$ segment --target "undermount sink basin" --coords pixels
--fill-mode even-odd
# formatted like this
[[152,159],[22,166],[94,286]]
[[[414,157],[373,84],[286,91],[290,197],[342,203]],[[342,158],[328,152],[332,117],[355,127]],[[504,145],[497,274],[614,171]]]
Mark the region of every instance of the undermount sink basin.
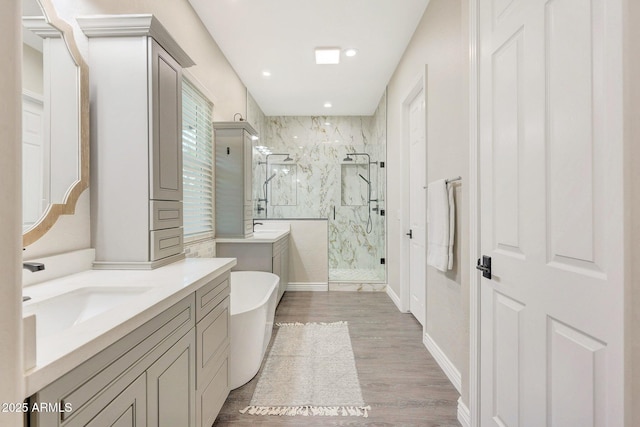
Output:
[[123,303],[128,302],[131,298],[146,292],[150,288],[138,287],[130,288],[116,287],[99,287],[85,287],[46,299],[25,305],[23,309],[23,316],[36,314],[36,340],[45,337],[83,322]]

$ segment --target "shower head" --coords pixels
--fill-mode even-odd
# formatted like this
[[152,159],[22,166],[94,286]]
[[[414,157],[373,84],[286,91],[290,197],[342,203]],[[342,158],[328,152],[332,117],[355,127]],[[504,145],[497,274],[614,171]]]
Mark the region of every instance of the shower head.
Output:
[[369,185],[371,185],[371,182],[367,179],[361,174],[358,174],[360,177],[361,178]]
[[352,162],[353,160],[350,156],[350,154],[346,154],[348,155],[342,160],[345,162]]
[[269,178],[265,180],[264,185],[267,185],[272,179],[276,177],[276,173],[272,174]]
[[269,157],[274,156],[286,156],[286,157],[283,161],[287,162],[292,161],[293,161],[293,158],[291,158],[289,153],[271,153],[266,156],[266,162],[268,165],[269,159]]

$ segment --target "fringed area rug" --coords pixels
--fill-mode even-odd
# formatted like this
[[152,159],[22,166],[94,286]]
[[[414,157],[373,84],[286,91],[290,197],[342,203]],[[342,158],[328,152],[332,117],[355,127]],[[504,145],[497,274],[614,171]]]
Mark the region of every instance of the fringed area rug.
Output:
[[276,324],[279,328],[249,406],[239,412],[245,414],[258,415],[303,416],[355,416],[368,417],[369,406],[365,406],[358,378],[347,322],[334,323],[282,323]]

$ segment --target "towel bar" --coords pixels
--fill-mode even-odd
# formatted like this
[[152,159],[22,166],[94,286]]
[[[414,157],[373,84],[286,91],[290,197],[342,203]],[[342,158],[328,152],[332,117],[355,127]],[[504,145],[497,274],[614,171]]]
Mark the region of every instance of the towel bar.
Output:
[[[458,181],[461,181],[461,176],[456,176],[458,177],[452,178],[445,180],[445,184],[447,184]],[[427,186],[422,187],[425,189],[427,189]]]

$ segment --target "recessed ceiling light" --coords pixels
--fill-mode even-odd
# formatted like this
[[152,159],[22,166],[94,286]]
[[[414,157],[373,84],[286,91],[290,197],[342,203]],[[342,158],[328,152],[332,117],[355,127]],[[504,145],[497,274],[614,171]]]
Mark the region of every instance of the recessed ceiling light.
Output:
[[333,105],[329,102],[325,102],[327,103],[324,103],[324,107],[327,108],[331,108],[332,106]]
[[332,124],[329,122],[325,122],[324,124],[325,126],[329,126]]
[[358,49],[352,48],[348,48],[350,49],[346,49],[344,52],[347,57],[352,57],[357,55],[358,51]]
[[293,136],[293,139],[297,139],[299,137],[297,136]]
[[315,51],[316,64],[321,65],[328,65],[339,64],[340,60],[340,48],[316,48]]
[[262,76],[265,77],[271,77],[271,72],[269,70],[265,70],[262,72]]

